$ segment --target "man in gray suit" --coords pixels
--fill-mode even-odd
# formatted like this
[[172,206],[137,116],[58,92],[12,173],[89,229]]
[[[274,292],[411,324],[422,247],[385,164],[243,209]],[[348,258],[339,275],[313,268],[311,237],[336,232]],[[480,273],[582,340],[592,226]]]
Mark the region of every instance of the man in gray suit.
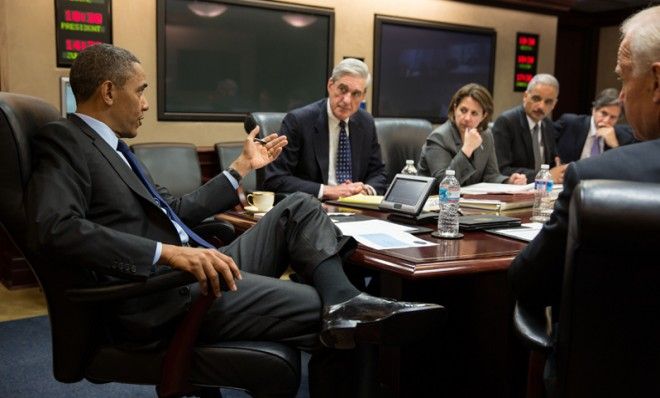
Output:
[[528,183],[534,181],[536,173],[540,170],[541,164],[549,164],[554,183],[562,184],[565,167],[557,157],[555,139],[556,134],[552,123],[549,117],[557,102],[559,91],[559,83],[554,76],[547,74],[538,74],[532,78],[523,97],[522,105],[504,112],[495,120],[492,130],[500,173],[504,175],[510,175],[514,173],[520,173],[526,175]]
[[[271,210],[256,225],[230,244],[218,249],[212,247],[187,227],[239,203],[236,189],[241,178],[251,170],[266,165],[278,156],[287,142],[286,137],[267,136],[265,145],[254,143],[257,127],[248,136],[240,155],[229,168],[195,191],[177,199],[163,187],[155,186],[143,168],[121,139],[134,137],[149,106],[144,94],[148,82],[139,60],[128,51],[106,44],[86,48],[72,65],[70,77],[78,107],[77,112],[64,119],[45,125],[33,142],[35,166],[27,192],[27,212],[34,222],[31,226],[35,249],[58,260],[57,266],[74,268],[82,283],[95,284],[109,281],[144,280],[155,274],[176,269],[193,274],[200,283],[124,301],[104,314],[109,333],[120,340],[149,341],[167,336],[196,295],[212,293],[218,297],[207,314],[199,338],[208,341],[233,339],[283,341],[302,347],[317,347],[319,340],[328,347],[353,348],[357,329],[374,332],[385,323],[397,324],[405,332],[405,322],[435,322],[441,306],[395,302],[360,293],[347,279],[342,268],[342,257],[355,247],[354,240],[342,235],[323,211],[318,201],[307,194],[293,195]],[[289,264],[310,284],[295,283],[278,279]],[[228,291],[221,293],[221,283]]]

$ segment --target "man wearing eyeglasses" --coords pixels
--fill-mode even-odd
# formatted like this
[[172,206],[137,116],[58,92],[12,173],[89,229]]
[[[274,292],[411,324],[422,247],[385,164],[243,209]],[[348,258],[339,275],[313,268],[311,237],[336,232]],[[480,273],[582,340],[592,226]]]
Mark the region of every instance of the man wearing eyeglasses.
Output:
[[566,166],[562,164],[556,153],[555,132],[552,122],[549,118],[557,102],[559,91],[559,83],[554,76],[547,74],[538,74],[532,78],[523,97],[523,104],[519,106],[504,112],[495,120],[492,130],[494,138],[497,158],[501,174],[508,175],[515,173],[525,174],[528,181],[534,181],[536,173],[540,170],[541,164],[549,164],[554,183],[561,184]]
[[371,78],[367,65],[363,62],[349,57],[340,62],[333,70],[327,85],[328,97],[288,113],[283,120],[280,134],[287,137],[288,145],[277,160],[267,167],[264,188],[272,191],[286,193],[299,191],[308,193],[322,199],[336,199],[361,193],[369,195],[383,194],[385,190],[386,177],[373,119],[370,114],[360,108],[360,103],[364,100]]

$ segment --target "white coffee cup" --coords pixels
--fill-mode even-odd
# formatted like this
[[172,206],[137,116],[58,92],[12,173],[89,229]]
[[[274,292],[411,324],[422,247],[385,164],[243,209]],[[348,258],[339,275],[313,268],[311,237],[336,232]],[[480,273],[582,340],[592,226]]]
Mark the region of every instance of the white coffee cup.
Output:
[[264,212],[269,210],[273,207],[274,199],[274,193],[267,191],[256,191],[247,195],[247,202],[252,206],[256,207],[260,211]]

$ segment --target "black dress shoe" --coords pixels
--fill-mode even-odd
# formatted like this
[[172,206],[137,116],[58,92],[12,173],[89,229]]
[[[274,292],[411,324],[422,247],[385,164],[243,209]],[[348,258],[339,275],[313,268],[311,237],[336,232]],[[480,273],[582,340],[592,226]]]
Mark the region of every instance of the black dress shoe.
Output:
[[350,349],[355,347],[356,341],[380,344],[389,344],[396,345],[409,343],[429,333],[434,326],[438,326],[444,319],[445,308],[436,304],[405,302],[375,297],[362,292],[357,296],[342,303],[324,307],[322,320],[321,341],[326,347],[341,349]]

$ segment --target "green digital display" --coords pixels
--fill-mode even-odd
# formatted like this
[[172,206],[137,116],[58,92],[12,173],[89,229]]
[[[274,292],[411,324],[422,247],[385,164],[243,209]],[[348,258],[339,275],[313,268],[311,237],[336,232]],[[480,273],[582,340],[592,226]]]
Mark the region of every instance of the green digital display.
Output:
[[70,67],[80,51],[87,47],[97,43],[112,43],[112,33],[111,0],[55,0],[57,67]]

